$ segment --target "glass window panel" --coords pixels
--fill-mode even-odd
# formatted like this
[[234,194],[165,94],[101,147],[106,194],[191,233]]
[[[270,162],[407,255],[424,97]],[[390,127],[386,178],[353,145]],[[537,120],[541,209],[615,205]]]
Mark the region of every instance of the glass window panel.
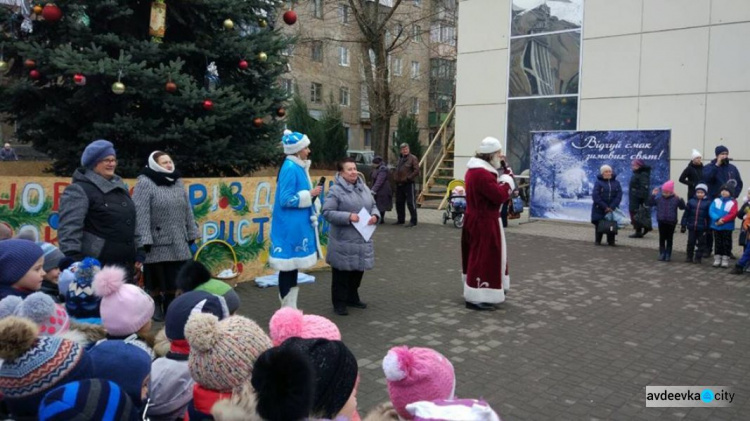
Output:
[[580,47],[581,40],[580,31],[565,33],[521,38],[511,40],[511,61],[509,79],[509,97],[559,95],[578,93]]
[[511,36],[535,34],[581,28],[583,16],[583,0],[512,0],[512,13]]
[[529,161],[531,131],[550,130],[576,130],[578,101],[577,97],[564,97],[562,98],[546,98],[520,99],[508,101],[508,111],[507,156],[508,162],[515,173],[519,173],[524,170],[529,168]]

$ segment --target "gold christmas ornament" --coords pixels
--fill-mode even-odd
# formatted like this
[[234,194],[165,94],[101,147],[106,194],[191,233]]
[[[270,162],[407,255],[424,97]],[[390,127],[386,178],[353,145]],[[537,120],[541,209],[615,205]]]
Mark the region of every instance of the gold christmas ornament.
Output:
[[234,22],[230,19],[226,19],[223,23],[224,28],[228,30],[232,30],[234,27]]
[[120,95],[124,93],[126,88],[124,84],[122,82],[118,81],[114,83],[113,83],[111,88],[113,93],[117,94],[115,95]]
[[258,60],[262,62],[266,62],[268,58],[267,54],[264,52],[260,52],[258,55]]

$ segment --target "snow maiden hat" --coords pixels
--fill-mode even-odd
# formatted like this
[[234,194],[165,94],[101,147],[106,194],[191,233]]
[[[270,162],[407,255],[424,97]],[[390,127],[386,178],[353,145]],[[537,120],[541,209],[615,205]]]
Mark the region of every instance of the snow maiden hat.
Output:
[[154,313],[155,307],[154,300],[142,289],[135,285],[125,283],[126,273],[124,269],[114,266],[106,266],[94,276],[93,287],[94,293],[101,298],[100,311],[102,324],[111,336],[127,336],[137,332],[150,321]]
[[485,137],[481,142],[479,147],[476,151],[477,154],[490,154],[502,150],[502,146],[499,140],[493,137]]
[[297,337],[305,339],[310,339],[319,338],[331,340],[341,340],[341,334],[337,326],[327,318],[315,315],[304,315],[302,311],[289,307],[281,307],[272,317],[269,323],[269,333],[274,346],[279,346],[286,340],[292,337]]
[[454,369],[449,360],[439,353],[429,348],[425,348],[400,346],[391,349],[383,360],[383,368],[388,384],[388,391],[393,404],[400,417],[406,419],[414,418],[406,409],[406,405],[419,401],[441,399],[453,399],[455,391],[455,376]]
[[304,134],[297,132],[293,132],[289,130],[284,130],[284,133],[282,137],[282,143],[285,155],[293,155],[301,151],[310,145],[310,141],[308,137]]

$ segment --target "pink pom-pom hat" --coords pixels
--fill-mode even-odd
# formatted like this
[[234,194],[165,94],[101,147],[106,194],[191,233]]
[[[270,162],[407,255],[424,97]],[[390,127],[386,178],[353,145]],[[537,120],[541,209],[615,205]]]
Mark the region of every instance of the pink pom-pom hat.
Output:
[[286,340],[292,337],[297,337],[305,339],[310,339],[319,338],[331,340],[341,340],[341,334],[337,326],[327,318],[315,315],[304,315],[302,311],[288,307],[285,307],[278,310],[272,317],[269,323],[269,333],[274,346],[278,346]]
[[136,285],[125,283],[126,273],[124,269],[114,266],[106,266],[94,276],[93,287],[95,295],[101,296],[100,312],[102,324],[111,336],[127,336],[137,332],[152,318],[155,308],[153,299],[144,291]]

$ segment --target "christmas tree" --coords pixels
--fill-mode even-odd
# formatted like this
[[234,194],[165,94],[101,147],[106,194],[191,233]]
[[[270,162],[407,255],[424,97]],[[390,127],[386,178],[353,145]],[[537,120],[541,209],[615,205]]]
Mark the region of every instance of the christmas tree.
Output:
[[282,129],[283,104],[288,95],[277,84],[278,76],[286,70],[286,59],[281,53],[291,40],[273,28],[279,2],[268,0],[156,0],[152,2],[135,0],[65,0],[56,5],[31,2],[32,7],[0,10],[3,25],[0,56],[0,109],[9,123],[16,123],[18,140],[28,142],[54,159],[53,169],[56,174],[69,175],[78,167],[82,150],[93,139],[107,139],[113,142],[118,152],[118,173],[124,176],[135,176],[153,150],[164,150],[171,155],[185,176],[216,176],[245,174],[279,159],[279,142]]

